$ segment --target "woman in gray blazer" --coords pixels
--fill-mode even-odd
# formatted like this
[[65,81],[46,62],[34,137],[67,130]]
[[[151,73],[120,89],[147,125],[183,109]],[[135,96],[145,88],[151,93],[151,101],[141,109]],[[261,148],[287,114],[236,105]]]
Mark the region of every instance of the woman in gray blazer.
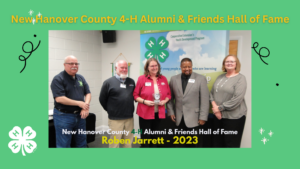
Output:
[[224,58],[223,63],[222,70],[226,73],[219,76],[216,80],[212,88],[210,95],[210,100],[213,108],[212,108],[214,115],[213,131],[219,130],[219,134],[213,135],[213,147],[240,147],[243,132],[246,118],[247,109],[244,97],[246,92],[247,84],[245,76],[239,73],[241,65],[238,58],[233,55],[229,55]]

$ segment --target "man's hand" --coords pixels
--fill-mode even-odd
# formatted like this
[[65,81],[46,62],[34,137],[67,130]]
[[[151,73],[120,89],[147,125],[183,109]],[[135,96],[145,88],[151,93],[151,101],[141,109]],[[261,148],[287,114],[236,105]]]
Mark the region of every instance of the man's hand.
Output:
[[89,114],[89,110],[86,110],[82,109],[80,114],[82,119],[88,118],[87,117]]
[[197,122],[201,125],[204,125],[206,121],[202,120],[200,120]]
[[173,122],[175,122],[176,117],[174,116],[176,115],[171,115],[170,117]]
[[89,104],[82,101],[78,101],[78,106],[85,110],[89,110]]
[[219,119],[217,120],[220,120],[222,119],[222,115],[220,111],[213,114]]

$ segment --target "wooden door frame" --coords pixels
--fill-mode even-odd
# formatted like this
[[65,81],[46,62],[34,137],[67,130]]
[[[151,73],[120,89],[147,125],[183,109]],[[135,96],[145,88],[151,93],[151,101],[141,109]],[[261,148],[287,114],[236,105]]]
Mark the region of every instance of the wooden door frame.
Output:
[[240,61],[241,63],[242,61],[242,56],[241,58],[242,52],[242,44],[243,40],[242,36],[230,36],[229,40],[237,40],[238,42],[237,56]]

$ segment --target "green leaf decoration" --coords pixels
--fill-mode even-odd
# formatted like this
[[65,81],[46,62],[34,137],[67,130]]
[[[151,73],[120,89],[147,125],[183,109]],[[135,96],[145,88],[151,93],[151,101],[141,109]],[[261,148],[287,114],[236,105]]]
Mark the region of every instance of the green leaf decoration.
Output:
[[147,51],[145,54],[145,58],[148,59],[153,58],[154,57],[155,59],[155,56],[153,52],[154,51]]
[[161,36],[160,38],[159,36],[157,43],[159,44],[157,44],[159,48],[160,49],[164,49],[168,47],[169,43],[165,38],[166,37]]
[[163,61],[164,63],[167,58],[168,58],[169,54],[167,50],[160,50],[160,54],[158,54],[158,60],[163,63]]
[[156,46],[156,41],[154,37],[150,37],[148,41],[147,41],[145,45],[148,50],[154,49]]

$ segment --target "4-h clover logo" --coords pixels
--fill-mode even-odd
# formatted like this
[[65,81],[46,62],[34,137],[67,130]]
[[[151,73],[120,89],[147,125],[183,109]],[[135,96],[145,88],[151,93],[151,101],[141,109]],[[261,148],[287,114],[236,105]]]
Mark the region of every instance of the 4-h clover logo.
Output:
[[78,81],[80,85],[78,86],[83,86],[83,85],[82,81]]
[[22,131],[20,127],[16,126],[9,132],[9,137],[15,140],[10,141],[8,145],[8,146],[12,151],[14,153],[18,153],[22,147],[22,152],[23,156],[26,156],[24,152],[24,148],[27,153],[32,153],[33,151],[37,146],[37,144],[33,141],[30,139],[34,139],[36,136],[36,132],[29,126],[25,127],[23,131],[23,137],[22,135]]
[[145,59],[154,58],[160,61],[161,62],[163,62],[168,58],[169,54],[167,50],[162,50],[168,47],[169,43],[165,38],[165,37],[162,36],[158,38],[157,43],[154,37],[150,37],[148,41],[147,41],[145,45],[148,50],[150,50],[145,53]]

